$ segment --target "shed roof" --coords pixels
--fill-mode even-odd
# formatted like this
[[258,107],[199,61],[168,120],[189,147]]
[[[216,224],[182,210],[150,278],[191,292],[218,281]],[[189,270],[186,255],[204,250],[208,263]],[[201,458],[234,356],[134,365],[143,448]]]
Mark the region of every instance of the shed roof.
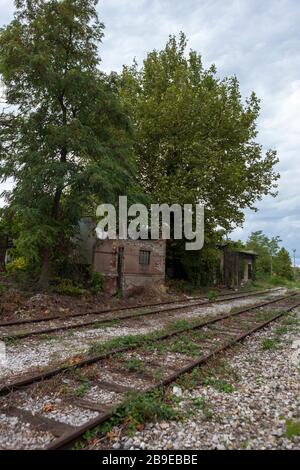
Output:
[[[233,244],[232,249],[232,251],[239,253],[244,254],[251,256],[260,256],[255,251],[249,250],[248,250],[241,248],[235,247]],[[225,248],[229,246],[231,244],[224,242],[219,245],[219,248]]]

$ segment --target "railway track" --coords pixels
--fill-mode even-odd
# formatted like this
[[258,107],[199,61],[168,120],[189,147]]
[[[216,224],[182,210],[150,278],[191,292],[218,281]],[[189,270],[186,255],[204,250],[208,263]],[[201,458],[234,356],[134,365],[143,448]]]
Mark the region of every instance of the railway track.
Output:
[[[117,309],[111,309],[96,311],[88,313],[77,313],[63,317],[59,316],[54,316],[46,319],[41,317],[31,320],[18,320],[7,322],[0,322],[0,339],[4,340],[8,338],[12,340],[16,340],[38,335],[45,335],[53,333],[95,325],[99,325],[117,321],[126,320],[164,313],[171,313],[176,311],[193,307],[203,307],[217,303],[264,295],[270,293],[276,293],[276,289],[268,289],[268,290],[239,294],[234,295],[231,293],[225,294],[213,301],[203,300],[203,297],[196,297],[187,301],[167,302],[130,307],[124,307]],[[88,315],[91,317],[87,320],[78,322],[71,319],[85,317]],[[57,321],[61,324],[50,324],[54,321]],[[34,329],[37,324],[42,327]],[[121,314],[116,315],[117,311]]]
[[84,358],[75,364],[60,367],[30,376],[23,377],[0,388],[0,449],[60,449],[69,447],[87,431],[97,426],[110,418],[129,393],[144,393],[168,385],[181,375],[206,362],[212,357],[287,313],[300,306],[300,294],[293,294],[210,320],[134,344]]

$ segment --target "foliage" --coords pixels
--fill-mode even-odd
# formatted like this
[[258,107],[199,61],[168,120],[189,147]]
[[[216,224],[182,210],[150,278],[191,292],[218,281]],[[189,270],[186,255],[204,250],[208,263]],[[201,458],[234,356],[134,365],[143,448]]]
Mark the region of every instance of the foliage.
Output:
[[212,291],[211,291],[209,292],[208,292],[207,296],[208,300],[212,302],[216,300],[218,296],[216,292]]
[[204,384],[208,386],[210,386],[214,388],[218,391],[226,393],[230,393],[234,392],[234,388],[232,384],[229,383],[225,380],[221,378],[210,376],[211,377],[206,377],[204,380]]
[[73,296],[81,296],[87,293],[87,292],[80,283],[74,281],[69,279],[62,279],[58,285],[56,286],[55,291],[60,294],[68,295]]
[[164,391],[161,388],[152,392],[141,394],[129,393],[126,398],[125,402],[117,408],[110,420],[106,421],[103,425],[100,425],[92,435],[89,433],[85,434],[84,439],[88,440],[96,433],[101,434],[110,432],[114,426],[121,424],[125,425],[129,433],[136,431],[137,427],[143,424],[147,421],[156,421],[161,420],[165,421],[178,418],[179,413],[172,406],[172,404],[166,402],[164,395]]
[[67,255],[72,248],[70,240],[76,230],[78,221],[84,212],[93,211],[102,198],[111,203],[122,191],[135,190],[133,161],[130,146],[130,126],[119,100],[114,77],[106,75],[99,70],[98,48],[103,36],[104,25],[99,21],[96,11],[97,0],[36,0],[17,0],[14,20],[0,32],[0,70],[6,90],[7,105],[13,107],[1,117],[0,134],[0,176],[2,180],[12,177],[15,183],[14,189],[5,193],[6,199],[13,213],[17,249],[22,255],[42,266],[40,283],[47,283],[55,256]]
[[291,439],[296,436],[300,436],[300,422],[294,420],[288,419],[286,422],[286,437],[287,435],[288,439]]
[[126,368],[127,368],[129,372],[136,372],[141,373],[145,372],[145,364],[141,359],[135,358],[131,358],[126,361]]
[[6,265],[6,271],[9,275],[10,274],[20,271],[25,271],[27,267],[27,263],[25,258],[23,257],[18,257]]
[[281,242],[280,237],[277,236],[270,239],[261,231],[256,231],[251,234],[247,241],[246,246],[247,249],[255,251],[258,255],[256,263],[256,275],[258,278],[262,278],[266,276],[272,275],[273,265],[273,259],[279,251],[279,243]]
[[[205,245],[201,251],[185,251],[185,240],[180,241],[174,240],[169,242],[167,253],[167,273],[168,271],[168,267],[171,267],[173,277],[189,282],[190,286],[190,290],[202,286],[211,286],[218,276],[220,267],[220,261],[219,252],[216,247],[217,239],[218,239],[217,235],[212,236],[207,233]],[[187,283],[183,284],[184,290],[187,290]]]
[[251,234],[246,244],[246,248],[254,251],[259,255],[256,262],[256,275],[259,280],[271,275],[270,282],[274,285],[281,285],[284,280],[292,280],[294,276],[293,272],[292,263],[290,256],[286,249],[279,246],[281,241],[279,236],[269,238],[261,231],[256,231]]
[[300,280],[300,269],[299,267],[295,267],[294,272],[295,280]]
[[103,290],[104,279],[103,274],[102,274],[98,272],[94,272],[92,273],[91,286],[91,290],[92,294],[96,295],[98,293]]
[[186,37],[181,33],[178,40],[172,35],[163,50],[149,52],[140,69],[136,62],[130,67],[124,67],[119,83],[120,92],[124,103],[134,123],[135,150],[138,162],[141,184],[144,190],[156,202],[173,204],[195,203],[199,201],[206,205],[206,225],[211,230],[219,226],[227,230],[244,220],[243,210],[247,207],[253,208],[255,201],[265,194],[274,194],[275,182],[279,176],[274,172],[274,166],[277,161],[276,152],[272,150],[263,155],[262,148],[256,141],[257,134],[256,123],[259,113],[259,101],[254,92],[243,104],[240,92],[237,77],[218,79],[214,65],[205,71],[200,56],[194,51],[187,52]]
[[285,248],[281,248],[274,258],[273,268],[274,272],[277,276],[282,277],[291,281],[294,277],[291,258],[288,252]]
[[162,390],[157,390],[151,393],[139,395],[130,394],[127,399],[123,407],[122,411],[124,418],[126,415],[126,423],[130,430],[135,430],[137,426],[146,422],[146,421],[169,420],[177,418],[178,412],[169,404],[164,401],[164,395]]
[[267,338],[262,341],[262,349],[264,350],[268,350],[277,349],[280,341],[279,340],[278,338]]
[[214,415],[210,405],[206,400],[204,397],[200,396],[192,399],[192,405],[195,410],[201,410],[206,420],[210,420],[212,419]]

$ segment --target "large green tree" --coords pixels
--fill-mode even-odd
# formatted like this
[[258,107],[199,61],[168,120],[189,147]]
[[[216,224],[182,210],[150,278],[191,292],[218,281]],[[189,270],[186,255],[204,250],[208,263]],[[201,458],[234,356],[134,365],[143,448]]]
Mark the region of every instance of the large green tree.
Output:
[[14,20],[0,32],[0,70],[5,87],[7,105],[11,105],[10,111],[3,114],[0,121],[0,177],[2,181],[12,176],[15,188],[4,195],[13,212],[18,230],[17,247],[26,257],[39,263],[41,267],[40,283],[44,285],[48,281],[54,258],[66,251],[79,218],[90,204],[97,204],[101,199],[110,202],[132,184],[132,159],[129,138],[129,123],[121,105],[113,76],[107,76],[99,70],[98,48],[103,36],[104,25],[99,21],[96,10],[97,0],[17,0]]
[[262,278],[273,274],[273,268],[274,258],[280,250],[279,244],[282,241],[279,236],[274,237],[270,238],[265,235],[262,231],[256,231],[251,233],[246,243],[246,248],[255,251],[258,255],[256,263],[256,274],[258,278]]
[[288,252],[285,248],[281,248],[274,258],[274,274],[281,277],[291,280],[293,279],[294,275],[293,271],[291,258]]
[[155,202],[168,203],[194,203],[200,201],[206,205],[206,226],[212,229],[218,226],[228,231],[234,226],[243,222],[244,217],[243,210],[248,207],[253,208],[256,201],[266,194],[274,194],[276,181],[278,177],[274,169],[277,159],[275,151],[271,150],[264,154],[261,145],[256,141],[257,133],[256,121],[259,115],[259,101],[254,92],[244,103],[241,97],[237,77],[218,79],[214,65],[206,71],[202,64],[200,56],[194,51],[187,52],[186,38],[182,33],[179,38],[171,37],[163,50],[149,52],[140,69],[136,62],[130,67],[124,67],[120,82],[121,95],[134,124],[135,134],[135,150],[139,168],[140,180],[144,190],[149,194]]

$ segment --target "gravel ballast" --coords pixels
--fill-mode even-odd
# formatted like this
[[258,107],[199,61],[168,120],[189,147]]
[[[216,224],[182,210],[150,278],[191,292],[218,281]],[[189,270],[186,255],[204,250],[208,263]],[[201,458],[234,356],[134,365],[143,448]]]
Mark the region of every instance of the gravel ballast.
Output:
[[56,364],[86,353],[94,342],[103,343],[112,339],[124,336],[146,334],[162,329],[171,322],[183,319],[189,320],[210,318],[216,316],[230,313],[233,308],[241,308],[251,306],[264,301],[270,297],[280,297],[284,293],[280,291],[276,291],[266,296],[251,298],[244,298],[204,307],[192,307],[188,310],[179,311],[170,315],[163,313],[153,316],[145,317],[139,320],[134,319],[119,323],[120,325],[95,328],[88,327],[77,330],[68,331],[49,335],[45,337],[36,337],[28,338],[7,344],[6,349],[6,363],[1,366],[0,371],[0,382],[18,375]]
[[235,379],[227,389],[220,387],[221,380],[228,380],[226,373],[215,381],[220,386],[216,386],[212,381],[190,390],[182,390],[177,387],[171,388],[177,396],[179,414],[183,413],[185,417],[178,421],[147,423],[143,429],[128,437],[122,427],[114,428],[111,441],[101,439],[92,445],[93,449],[111,448],[116,449],[153,449],[157,450],[214,449],[300,449],[300,309],[294,313],[277,321],[270,326],[248,338],[240,347],[223,355],[227,368],[234,372]]

